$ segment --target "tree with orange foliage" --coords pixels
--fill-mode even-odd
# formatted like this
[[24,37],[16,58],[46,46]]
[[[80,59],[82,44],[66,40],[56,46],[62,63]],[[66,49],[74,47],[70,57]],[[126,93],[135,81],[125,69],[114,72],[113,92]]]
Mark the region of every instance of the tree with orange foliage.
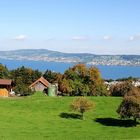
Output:
[[[94,96],[108,95],[107,90],[102,79],[99,71],[98,68],[94,67],[87,68],[85,64],[78,64],[74,66],[73,67],[66,70],[63,76],[63,79],[65,79],[68,81],[65,83],[70,83],[66,85],[69,86],[70,91],[71,91],[70,95],[77,96],[84,96],[86,95],[91,96],[96,95]],[[60,89],[63,93],[64,90],[61,90],[62,89],[64,88],[60,87],[62,86],[62,82],[59,83],[59,85]]]
[[78,97],[80,98],[76,98],[70,105],[70,109],[74,111],[77,111],[81,113],[81,118],[83,121],[84,117],[84,113],[92,109],[95,105],[95,104],[86,98],[84,97]]

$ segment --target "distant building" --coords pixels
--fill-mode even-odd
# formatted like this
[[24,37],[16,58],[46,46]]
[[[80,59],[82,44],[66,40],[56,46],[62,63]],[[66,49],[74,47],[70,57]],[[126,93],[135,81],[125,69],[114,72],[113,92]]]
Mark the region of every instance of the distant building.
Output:
[[132,84],[136,87],[140,87],[140,81],[139,80],[137,81],[133,81]]
[[105,81],[105,85],[107,86],[107,90],[110,90],[110,87],[113,86],[118,85],[116,84],[121,84],[123,82],[119,81],[113,81],[109,82]]
[[42,77],[40,78],[30,85],[29,88],[31,88],[31,90],[38,91],[43,91],[47,89],[50,85],[50,83],[45,79],[43,78],[45,77]]
[[8,90],[10,92],[12,88],[12,80],[8,79],[0,79],[0,89],[4,89],[4,88]]
[[12,88],[12,80],[8,79],[0,79],[0,97],[8,97],[10,92],[11,92]]

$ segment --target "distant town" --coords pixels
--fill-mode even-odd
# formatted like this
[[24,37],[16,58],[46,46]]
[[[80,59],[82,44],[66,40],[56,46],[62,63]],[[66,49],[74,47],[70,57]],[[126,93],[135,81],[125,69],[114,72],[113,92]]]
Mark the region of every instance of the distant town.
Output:
[[27,50],[23,50],[5,51],[0,51],[0,59],[11,60],[21,60],[38,61],[56,62],[73,63],[83,63],[91,65],[112,65],[129,66],[140,66],[140,55],[99,55],[84,53],[65,53],[43,49],[37,49],[39,50],[33,49],[25,49]]

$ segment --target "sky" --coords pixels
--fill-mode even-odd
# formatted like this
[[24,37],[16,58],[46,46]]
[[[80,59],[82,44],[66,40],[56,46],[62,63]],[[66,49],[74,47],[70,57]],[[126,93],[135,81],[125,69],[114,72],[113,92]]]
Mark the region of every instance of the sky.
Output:
[[58,51],[63,52],[81,53],[106,54],[140,54],[140,0],[0,0],[0,50],[2,51],[6,50],[27,49],[46,49]]

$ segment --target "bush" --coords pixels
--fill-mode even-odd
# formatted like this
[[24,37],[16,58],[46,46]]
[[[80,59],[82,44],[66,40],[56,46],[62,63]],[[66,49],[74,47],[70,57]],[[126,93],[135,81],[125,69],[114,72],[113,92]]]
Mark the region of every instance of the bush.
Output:
[[132,83],[128,82],[124,82],[111,86],[110,91],[110,95],[113,96],[125,96],[125,94],[129,92],[134,86],[133,87]]
[[136,119],[139,118],[140,118],[140,90],[139,92],[138,88],[133,88],[127,93],[126,93],[124,98],[122,102],[118,108],[117,110],[117,114],[118,112],[120,116],[122,118],[133,118],[136,124]]
[[29,87],[25,85],[19,85],[15,86],[16,87],[12,90],[14,90],[16,95],[25,96],[27,96],[33,94],[33,93]]

